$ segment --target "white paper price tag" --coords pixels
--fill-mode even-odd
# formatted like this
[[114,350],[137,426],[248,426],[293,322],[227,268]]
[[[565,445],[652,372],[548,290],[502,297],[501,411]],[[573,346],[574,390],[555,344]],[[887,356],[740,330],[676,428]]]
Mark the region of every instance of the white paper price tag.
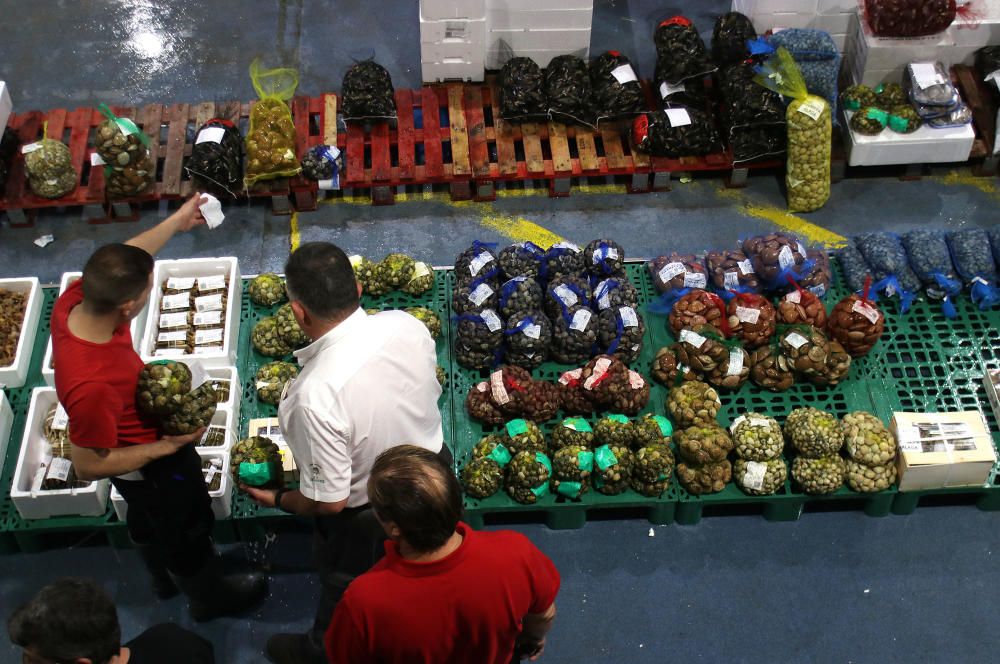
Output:
[[746,488],[759,491],[763,489],[763,483],[768,464],[751,461],[747,462],[746,471],[743,479],[743,483]]
[[617,80],[619,84],[624,84],[638,80],[634,70],[630,64],[623,64],[611,71],[611,75]]
[[64,482],[68,479],[72,465],[71,460],[61,457],[55,457],[51,460],[46,473],[45,478]]
[[166,289],[174,291],[190,291],[194,286],[197,280],[193,277],[170,277],[166,283]]
[[707,283],[706,275],[699,272],[686,272],[684,279],[684,288],[698,288],[702,289],[706,287]]
[[587,390],[592,390],[597,383],[606,373],[611,364],[611,360],[607,358],[600,358],[595,363],[592,375],[585,380],[583,387]]
[[787,269],[791,267],[795,264],[795,261],[792,249],[786,245],[780,250],[778,256],[779,266],[783,269]]
[[567,308],[574,305],[580,300],[573,290],[565,284],[559,284],[552,291]]
[[727,289],[736,289],[739,285],[739,276],[738,272],[734,271],[726,271],[724,274],[724,287]]
[[592,260],[593,264],[597,265],[603,260],[617,260],[619,257],[617,249],[615,247],[605,246],[606,247],[601,247],[595,250],[592,255]]
[[730,349],[727,376],[737,376],[742,373],[744,366],[744,352],[740,349]]
[[90,154],[90,162],[92,166],[99,166],[106,165],[106,163],[100,155],[99,153],[95,152]]
[[221,143],[225,133],[225,127],[206,127],[199,132],[196,139],[196,144],[200,144],[206,142]]
[[221,325],[222,323],[222,311],[211,311],[209,312],[196,313],[194,316],[193,323],[195,327],[205,327]]
[[501,321],[497,314],[491,309],[486,309],[481,312],[480,317],[484,321],[491,332],[497,332],[502,326]]
[[164,296],[161,301],[161,311],[164,312],[189,309],[190,305],[190,297],[188,293],[180,293],[180,294]]
[[771,423],[768,419],[760,417],[752,417],[749,421],[751,427],[756,428],[770,428]]
[[210,378],[201,362],[197,361],[187,362],[187,365],[191,373],[191,382],[192,390],[196,389],[210,380]]
[[797,241],[797,250],[804,260],[808,258],[807,250],[801,241]]
[[477,307],[482,305],[494,292],[492,288],[487,283],[482,283],[470,292],[468,299]]
[[52,430],[64,431],[68,427],[69,421],[68,414],[61,403],[57,403],[56,411],[55,411],[51,425]]
[[472,275],[475,276],[479,274],[483,267],[494,260],[493,256],[489,252],[483,251],[474,258],[470,263],[469,269]]
[[509,395],[503,382],[503,374],[501,370],[497,370],[490,375],[490,384],[494,401],[499,405],[506,405],[510,400]]
[[538,324],[530,324],[523,329],[523,334],[528,337],[532,339],[538,340],[540,338],[541,326]]
[[687,109],[681,108],[667,108],[665,112],[670,123],[671,127],[677,128],[692,124],[692,121]]
[[212,275],[214,276],[202,277],[198,277],[197,282],[198,290],[202,292],[211,291],[224,290],[226,287],[226,281],[224,275]]
[[691,345],[698,349],[699,349],[707,342],[705,337],[691,330],[683,329],[680,333],[680,341]]
[[910,66],[914,80],[920,89],[925,89],[932,86],[944,83],[936,68],[934,63],[912,63]]
[[746,259],[738,262],[737,264],[740,271],[743,275],[755,274],[755,271],[750,260]]
[[794,290],[786,295],[784,299],[788,302],[795,304],[801,304],[801,292],[798,290]]
[[[197,330],[195,334],[195,345],[217,344],[223,342],[223,329],[208,329],[206,330]],[[192,385],[194,386],[194,381],[192,381]]]
[[661,281],[666,282],[681,274],[686,272],[686,268],[682,262],[672,262],[665,265],[658,273],[658,275]]
[[423,262],[417,262],[414,266],[414,271],[410,281],[412,281],[418,278],[431,274],[431,271],[427,264]]
[[806,115],[814,121],[818,120],[824,111],[826,106],[825,102],[817,98],[810,97],[806,101],[802,102],[798,108],[798,112]]
[[42,144],[40,142],[36,142],[22,146],[21,151],[22,154],[29,154],[33,152],[42,148]]
[[629,374],[629,381],[630,387],[634,390],[638,390],[642,389],[645,385],[645,381],[642,376],[638,373],[630,369]]
[[195,298],[195,309],[197,312],[218,311],[224,310],[222,294],[214,294]]
[[662,82],[659,88],[660,98],[665,100],[674,94],[686,92],[685,84],[682,83],[678,84],[671,84],[666,82]]
[[591,311],[587,309],[579,309],[574,314],[569,328],[572,330],[581,331],[585,331],[592,317]]
[[157,343],[187,342],[187,332],[183,330],[178,331],[160,332],[157,337]]
[[748,307],[736,306],[736,315],[739,322],[743,323],[747,323],[752,325],[757,324],[761,313],[759,309]]
[[573,381],[577,381],[581,378],[582,374],[582,368],[578,368],[573,370],[565,372],[561,375],[559,379],[559,383],[563,385],[569,385],[569,383]]
[[349,261],[353,269],[357,269],[361,264],[364,259],[363,256],[357,254],[349,256]]
[[634,327],[638,327],[638,317],[636,311],[631,307],[624,306],[619,308],[619,315],[622,321],[623,327],[627,328]]
[[156,349],[153,354],[156,358],[176,358],[183,357],[186,353],[185,349],[171,348],[165,349]]
[[795,349],[799,349],[809,341],[806,338],[800,334],[796,332],[791,332],[785,336],[784,340]]
[[857,299],[852,306],[852,311],[859,313],[874,324],[878,322],[879,316],[879,312],[870,304]]
[[187,313],[166,313],[160,315],[159,322],[159,329],[174,329],[187,327],[189,318]]

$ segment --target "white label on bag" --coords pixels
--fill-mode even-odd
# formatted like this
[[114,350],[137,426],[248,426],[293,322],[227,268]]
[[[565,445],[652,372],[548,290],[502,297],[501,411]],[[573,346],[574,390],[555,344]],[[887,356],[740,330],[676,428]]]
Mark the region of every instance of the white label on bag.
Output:
[[932,86],[944,83],[935,66],[933,63],[912,63],[910,67],[914,81],[922,90]]
[[621,84],[624,84],[638,80],[634,70],[630,64],[623,64],[611,71],[611,75]]
[[591,257],[594,265],[598,264],[603,260],[617,260],[619,256],[616,248],[608,246],[595,249]]
[[611,360],[607,358],[600,358],[595,363],[592,375],[585,380],[583,387],[587,390],[592,390],[595,385],[606,373],[611,364]]
[[357,269],[357,267],[361,264],[363,260],[363,256],[357,254],[349,256],[349,261],[353,269]]
[[221,143],[225,133],[225,128],[221,127],[206,127],[199,132],[196,139],[196,145],[204,142]]
[[808,258],[806,247],[805,247],[800,240],[797,244],[797,248],[798,252],[804,259]]
[[577,253],[581,252],[580,251],[580,247],[574,243],[568,242],[560,242],[553,245],[552,248],[567,249]]
[[658,275],[661,281],[666,282],[681,274],[686,272],[686,268],[682,262],[671,262],[666,265],[659,271]]
[[210,380],[207,372],[202,364],[197,361],[187,363],[191,374],[191,382],[192,390],[196,389],[200,387]]
[[193,277],[170,277],[166,283],[167,290],[184,291],[189,291],[194,287],[196,279]]
[[671,127],[675,128],[690,125],[692,122],[690,115],[686,109],[682,108],[667,108],[665,112],[670,123]]
[[478,392],[485,393],[489,388],[489,384],[485,381],[484,381],[477,384],[476,388]]
[[480,283],[474,290],[470,292],[468,298],[475,306],[479,306],[495,293],[492,288],[486,283]]
[[823,101],[817,98],[810,98],[800,104],[797,110],[801,113],[806,115],[814,121],[818,120],[822,114],[826,105]]
[[154,357],[163,358],[172,358],[183,357],[186,353],[185,349],[170,348],[168,349],[157,349],[153,352]]
[[707,284],[706,274],[698,272],[686,272],[684,279],[684,287],[689,288],[705,288]]
[[732,349],[729,354],[729,358],[727,376],[737,376],[742,373],[744,366],[744,352],[740,349]]
[[61,403],[57,403],[56,411],[55,411],[51,425],[51,429],[61,431],[66,430],[69,422],[68,414]]
[[686,87],[684,83],[676,84],[671,84],[666,82],[662,82],[659,88],[661,99],[666,99],[674,94],[686,92]]
[[71,460],[60,457],[54,457],[50,463],[46,475],[46,479],[52,479],[60,481],[67,481],[72,465]]
[[39,142],[23,145],[21,149],[22,154],[28,154],[42,148],[42,144]]
[[768,419],[760,417],[754,417],[750,419],[750,426],[754,428],[770,428],[770,422]]
[[877,323],[879,316],[879,312],[871,305],[860,300],[856,300],[852,307],[852,311],[859,313],[869,320],[873,324]]
[[680,333],[680,341],[691,345],[698,349],[700,349],[705,343],[707,339],[703,336],[691,330],[683,329]]
[[800,334],[796,332],[792,332],[785,336],[785,341],[795,349],[799,349],[809,341],[806,338]]
[[193,323],[195,327],[204,327],[220,325],[222,324],[222,311],[209,311],[211,312],[196,313],[194,316]]
[[743,479],[743,483],[746,488],[753,490],[762,490],[764,477],[767,470],[767,464],[753,461],[748,461],[746,467],[746,472]]
[[565,372],[559,379],[559,383],[563,385],[567,385],[573,380],[579,380],[582,374],[582,368],[578,368],[570,371]]
[[98,152],[93,152],[90,156],[90,162],[92,166],[99,166],[106,165],[106,163]]
[[164,329],[172,329],[186,327],[188,324],[188,313],[168,313],[166,314],[161,314],[159,320],[159,328]]
[[186,293],[180,293],[180,294],[164,296],[161,301],[161,311],[173,311],[183,309],[188,309],[190,306],[190,296]]
[[752,325],[757,324],[761,313],[759,309],[748,307],[736,306],[736,316],[739,322],[743,323],[747,323]]
[[[202,345],[220,343],[223,341],[223,329],[209,329],[207,330],[197,330],[195,334],[195,345]],[[192,381],[192,385],[194,388],[194,381]]]
[[490,379],[491,388],[494,401],[499,405],[506,405],[510,400],[508,393],[503,382],[503,373],[500,369],[491,374]]
[[585,331],[592,317],[591,311],[586,309],[579,309],[574,314],[569,329],[579,331]]
[[469,267],[471,274],[474,276],[478,275],[482,268],[490,262],[494,260],[492,255],[489,252],[483,251],[472,260]]
[[795,264],[795,261],[792,249],[786,245],[780,250],[778,256],[779,266],[783,269],[789,268]]
[[224,310],[222,294],[214,294],[216,295],[211,295],[195,298],[195,308],[197,312],[218,311]]
[[747,259],[738,262],[737,265],[742,274],[745,275],[754,274],[755,272],[751,260]]
[[181,341],[186,343],[187,337],[187,332],[183,330],[179,331],[162,332],[157,335],[157,343],[167,343]]
[[491,309],[486,309],[481,312],[480,317],[484,321],[491,332],[497,332],[502,326],[502,322],[495,312]]
[[739,286],[739,276],[738,272],[734,271],[726,271],[724,274],[724,287],[728,289],[733,289]]
[[629,374],[629,382],[630,386],[633,390],[637,390],[642,389],[645,385],[645,381],[642,376],[638,373],[630,369]]
[[734,419],[729,428],[731,434],[734,434],[738,426],[743,422],[747,420],[746,415],[741,415]]
[[624,306],[619,308],[619,314],[623,324],[623,327],[629,328],[630,327],[638,327],[638,318],[635,310],[631,307]]
[[784,299],[788,302],[796,304],[801,304],[801,293],[798,289],[787,294]]
[[428,266],[423,262],[417,262],[414,266],[413,276],[411,277],[411,281],[421,277],[429,275],[431,272]]
[[577,295],[570,287],[565,284],[560,284],[553,289],[553,292],[566,307],[575,305],[579,300]]
[[598,307],[601,311],[610,307],[610,301],[609,292],[606,292],[600,296],[598,300]]
[[523,329],[523,334],[528,337],[532,339],[538,340],[540,338],[541,326],[538,324],[530,324]]
[[208,291],[224,290],[226,287],[226,281],[224,275],[212,275],[214,276],[202,277],[198,277],[197,282],[198,289],[203,292]]

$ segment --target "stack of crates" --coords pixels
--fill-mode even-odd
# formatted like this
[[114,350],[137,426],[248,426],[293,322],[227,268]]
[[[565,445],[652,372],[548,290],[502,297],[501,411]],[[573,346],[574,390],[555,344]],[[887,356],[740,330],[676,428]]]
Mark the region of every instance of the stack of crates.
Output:
[[482,81],[484,76],[486,43],[486,0],[420,0],[420,28],[422,77],[424,82],[439,82],[447,80]]

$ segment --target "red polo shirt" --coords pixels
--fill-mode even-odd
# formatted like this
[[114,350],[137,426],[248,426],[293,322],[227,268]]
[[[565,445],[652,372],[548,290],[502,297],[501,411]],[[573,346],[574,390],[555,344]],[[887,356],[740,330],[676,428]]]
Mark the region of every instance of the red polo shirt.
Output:
[[522,629],[522,619],[527,613],[543,614],[554,602],[561,581],[554,564],[525,537],[513,531],[477,532],[460,522],[457,530],[463,537],[462,545],[447,557],[427,564],[403,560],[395,544],[387,541],[385,558],[351,583],[338,605],[326,635],[327,654],[333,664],[360,664],[368,662],[408,664],[460,664],[510,664],[515,641]]
[[139,375],[144,365],[133,346],[129,323],[125,323],[115,330],[108,343],[92,343],[74,336],[69,330],[68,317],[73,308],[83,301],[82,279],[74,282],[56,302],[50,321],[57,396],[68,414],[72,443],[83,447],[110,448],[153,442],[160,438],[155,425],[138,413],[135,403],[136,389]]

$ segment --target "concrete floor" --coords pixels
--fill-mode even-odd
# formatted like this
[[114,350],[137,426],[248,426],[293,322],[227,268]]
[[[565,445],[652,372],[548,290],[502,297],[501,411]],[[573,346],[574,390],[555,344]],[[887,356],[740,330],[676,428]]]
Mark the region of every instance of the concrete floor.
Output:
[[[773,524],[756,517],[708,518],[695,527],[656,527],[634,520],[592,522],[579,531],[551,531],[537,525],[516,526],[553,557],[563,574],[559,619],[543,661],[661,662],[666,660],[757,662],[965,662],[989,660],[999,644],[992,622],[1000,573],[990,557],[998,541],[997,516],[967,507],[940,507],[878,520],[856,513],[807,514],[797,523]],[[272,216],[262,204],[229,206],[223,227],[179,237],[162,253],[164,257],[237,255],[243,274],[281,269],[296,230],[301,241],[325,239],[374,258],[398,249],[443,266],[475,238],[504,242],[529,238],[544,245],[563,237],[582,243],[599,236],[617,238],[634,258],[728,246],[747,235],[777,228],[794,231],[812,244],[832,244],[862,230],[994,225],[1000,194],[995,179],[975,179],[963,166],[942,166],[917,183],[868,172],[834,185],[828,206],[811,215],[786,214],[779,179],[772,173],[752,177],[746,190],[725,190],[720,179],[697,178],[666,193],[630,196],[605,186],[578,189],[566,200],[512,189],[491,204],[451,203],[444,194],[405,196],[396,206],[377,208],[340,199],[292,219]],[[397,87],[418,87],[417,0],[383,1],[375,13],[371,2],[300,0],[129,1],[39,0],[0,21],[0,77],[10,84],[17,110],[97,104],[244,99],[253,95],[246,69],[254,55],[300,69],[302,94],[339,89],[343,72],[355,60],[373,56],[390,70]],[[157,621],[173,620],[189,625],[180,600],[157,604],[147,590],[133,554],[81,546],[32,556],[20,555],[0,558],[0,613],[4,614],[55,575],[84,573],[99,579],[118,600],[126,637]],[[91,226],[70,211],[47,212],[29,229],[0,228],[0,277],[31,275],[55,283],[63,271],[78,269],[97,245],[130,237],[169,212],[152,208],[137,223]],[[302,535],[288,534],[276,541],[272,599],[254,616],[196,627],[215,642],[220,662],[257,662],[268,633],[307,626],[315,592]],[[647,77],[653,70],[652,27],[658,19],[686,12],[706,36],[726,0],[675,2],[597,0],[591,51],[617,48],[627,53]],[[0,662],[18,662],[15,651],[0,645]],[[55,243],[41,249],[32,242],[49,232]],[[240,546],[228,552],[241,559]]]

